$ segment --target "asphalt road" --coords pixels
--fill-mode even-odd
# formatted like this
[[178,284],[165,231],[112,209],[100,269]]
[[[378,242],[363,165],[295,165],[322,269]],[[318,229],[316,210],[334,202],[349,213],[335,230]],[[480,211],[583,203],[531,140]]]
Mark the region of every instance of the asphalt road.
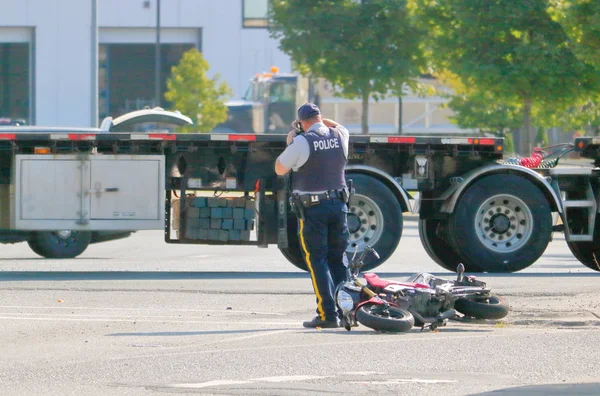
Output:
[[[132,395],[163,394],[246,395],[321,395],[344,394],[399,395],[420,393],[454,395],[503,394],[600,394],[600,354],[594,350],[600,342],[600,298],[597,294],[600,273],[587,269],[573,258],[559,233],[542,258],[528,269],[515,274],[479,275],[499,294],[509,299],[511,314],[501,321],[450,322],[437,332],[414,330],[403,334],[379,334],[367,328],[315,330],[302,328],[301,322],[313,316],[315,305],[309,278],[286,261],[276,248],[185,246],[164,244],[161,232],[138,232],[131,238],[91,246],[81,257],[71,260],[44,260],[32,253],[26,244],[0,245],[0,393],[4,395]],[[420,244],[415,223],[408,220],[400,247],[390,260],[375,270],[382,277],[401,279],[420,270],[451,278],[455,275],[438,267],[424,252]]]

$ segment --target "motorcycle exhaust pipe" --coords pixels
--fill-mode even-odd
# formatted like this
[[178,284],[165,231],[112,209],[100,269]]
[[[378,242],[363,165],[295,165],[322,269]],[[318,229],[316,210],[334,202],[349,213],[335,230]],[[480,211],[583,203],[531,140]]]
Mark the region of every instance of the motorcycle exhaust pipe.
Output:
[[450,309],[438,315],[437,318],[440,318],[440,320],[450,319],[452,317],[456,315],[456,310],[454,309]]
[[434,323],[440,321],[442,321],[450,318],[456,315],[456,311],[454,309],[450,309],[446,311],[439,314],[435,317],[424,317],[417,312],[413,310],[409,310],[409,312],[413,315],[415,319],[422,323]]

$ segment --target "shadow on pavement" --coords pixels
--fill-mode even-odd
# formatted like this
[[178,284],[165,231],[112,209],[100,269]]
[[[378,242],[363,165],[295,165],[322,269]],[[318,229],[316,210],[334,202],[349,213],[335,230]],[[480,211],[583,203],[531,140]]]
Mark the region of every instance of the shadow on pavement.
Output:
[[501,396],[542,395],[596,395],[600,394],[600,383],[586,383],[584,384],[557,384],[539,385],[527,386],[503,389],[482,393],[473,394],[469,396]]
[[[67,281],[90,280],[191,280],[195,279],[202,280],[219,279],[223,280],[230,279],[300,279],[309,278],[309,274],[305,272],[275,272],[271,271],[263,272],[219,272],[209,271],[203,272],[171,271],[41,271],[0,271],[0,282],[15,281]],[[568,273],[537,272],[533,273],[470,273],[466,275],[474,275],[479,278],[518,278],[522,279],[533,278],[555,278],[600,277],[600,272]],[[382,278],[407,278],[416,272],[375,272]],[[430,272],[434,275],[450,279],[454,278],[457,274],[448,272]]]
[[287,330],[295,330],[291,328],[286,328],[274,329],[258,329],[236,330],[222,330],[200,331],[171,332],[162,332],[140,333],[118,333],[108,334],[105,336],[114,337],[153,337],[182,336],[196,336],[200,335],[223,334],[239,334],[250,333],[269,332]]

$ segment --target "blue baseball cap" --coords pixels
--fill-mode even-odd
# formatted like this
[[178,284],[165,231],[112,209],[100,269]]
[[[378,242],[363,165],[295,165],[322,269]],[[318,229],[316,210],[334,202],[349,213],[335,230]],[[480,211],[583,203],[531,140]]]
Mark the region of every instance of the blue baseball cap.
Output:
[[321,114],[320,110],[315,104],[311,103],[305,103],[299,108],[297,113],[298,115],[298,119],[301,120],[305,120],[310,119],[320,114]]

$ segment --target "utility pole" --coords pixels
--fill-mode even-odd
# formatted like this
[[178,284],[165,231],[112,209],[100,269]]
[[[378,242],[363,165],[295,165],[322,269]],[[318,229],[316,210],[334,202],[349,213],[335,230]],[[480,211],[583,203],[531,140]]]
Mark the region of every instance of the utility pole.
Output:
[[161,68],[160,47],[160,0],[156,0],[157,4],[156,13],[156,35],[155,58],[155,106],[160,106],[161,101],[160,98],[160,72]]

